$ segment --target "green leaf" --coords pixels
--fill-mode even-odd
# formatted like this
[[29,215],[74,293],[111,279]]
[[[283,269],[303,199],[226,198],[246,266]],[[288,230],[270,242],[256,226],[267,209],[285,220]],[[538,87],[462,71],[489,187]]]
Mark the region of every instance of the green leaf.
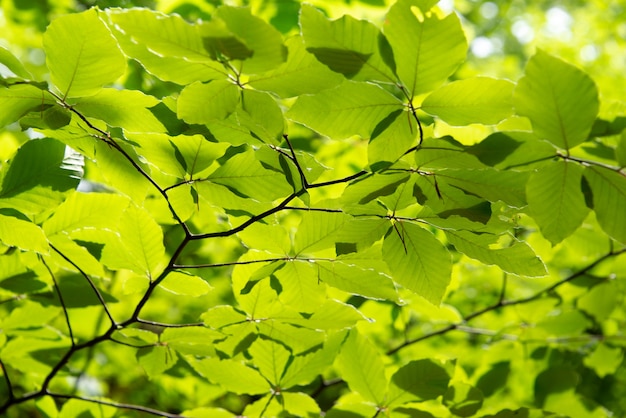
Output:
[[509,205],[516,207],[522,207],[526,205],[526,195],[525,190],[529,175],[527,172],[509,171],[499,171],[489,168],[483,169],[470,169],[444,170],[437,172],[437,179],[445,179],[445,182],[455,187],[459,188],[467,193],[480,196],[491,202],[503,201]]
[[449,387],[443,398],[443,402],[455,416],[466,417],[472,416],[483,406],[483,395],[480,390],[468,384],[459,382],[456,382]]
[[65,145],[55,140],[43,138],[29,141],[20,147],[10,164],[3,165],[0,174],[0,207],[10,207],[15,208],[26,214],[32,214],[55,208],[64,199],[66,192],[77,187],[83,172],[83,163],[81,158],[66,149]]
[[84,193],[75,192],[71,194],[55,211],[53,215],[43,223],[43,227],[46,234],[51,235],[63,232],[70,234],[79,230],[86,230],[105,229],[116,230],[118,222],[129,203],[128,199],[118,195],[112,194]]
[[31,222],[11,216],[5,216],[0,213],[0,242],[7,246],[14,246],[26,251],[34,251],[42,254],[46,254],[50,251],[47,240],[42,228]]
[[334,246],[336,240],[335,238],[337,234],[352,217],[343,213],[331,212],[312,211],[305,213],[294,237],[294,252],[298,255],[305,253],[310,253],[328,248]]
[[401,110],[395,110],[377,124],[372,133],[370,142],[368,146],[368,161],[371,166],[382,161],[394,162],[407,153],[409,149],[417,144],[417,140],[419,133],[419,129],[413,116],[408,112]]
[[398,405],[409,402],[434,399],[446,393],[451,378],[453,374],[451,368],[429,359],[421,359],[412,361],[398,369],[394,374],[391,379],[389,399],[389,405]]
[[111,126],[123,128],[126,132],[165,132],[165,128],[161,123],[148,108],[155,106],[159,103],[159,100],[153,97],[134,90],[119,90],[111,88],[107,88],[101,90],[93,96],[82,98],[74,105],[74,108],[86,116],[99,119]]
[[43,43],[52,82],[61,94],[63,98],[88,96],[97,93],[103,85],[112,83],[125,72],[126,60],[111,33],[99,17],[96,9],[91,9],[82,13],[65,15],[54,20],[49,26],[43,38]]
[[26,79],[32,78],[32,75],[25,69],[23,65],[6,47],[0,46],[0,64],[5,66],[14,74],[19,77]]
[[238,86],[229,81],[223,80],[212,81],[207,84],[198,82],[192,84],[185,87],[178,98],[177,113],[178,117],[189,123],[201,124],[205,124],[215,120],[225,119],[228,115],[234,111],[240,99],[240,92]]
[[392,273],[394,281],[423,297],[427,300],[436,305],[441,302],[451,278],[452,267],[450,255],[445,247],[434,235],[418,225],[406,222],[397,222],[394,227],[390,229],[384,241],[383,248],[383,257]]
[[280,300],[285,304],[301,312],[315,312],[321,303],[323,303],[325,296],[325,285],[319,281],[315,265],[307,261],[290,261],[284,263],[284,267],[274,273],[282,288],[279,293]]
[[329,336],[322,348],[310,353],[293,357],[281,381],[282,388],[289,388],[297,385],[301,386],[309,384],[331,366],[336,358],[345,337],[346,333],[336,333]]
[[[221,69],[221,64],[215,63],[211,63],[211,59],[203,44],[200,26],[187,23],[179,14],[168,15],[155,11],[142,8],[135,8],[131,9],[108,9],[106,13],[113,24],[119,28],[131,39],[134,44],[141,45],[159,57],[168,58],[182,58],[179,65],[185,62],[196,63],[202,63],[210,69],[212,64],[214,68]],[[129,56],[135,57],[134,53]]]
[[496,265],[506,272],[523,276],[532,277],[541,277],[547,274],[546,268],[542,261],[535,254],[528,244],[524,242],[513,240],[513,245],[508,247],[500,248],[490,248],[490,245],[494,244],[497,239],[497,237],[486,234],[481,235],[468,231],[460,231],[446,230],[445,233],[450,243],[459,251],[470,257],[489,265]]
[[334,139],[342,139],[357,135],[369,139],[377,124],[390,113],[395,110],[401,109],[401,102],[396,98],[378,86],[371,84],[347,81],[337,87],[309,96],[300,96],[285,116],[296,122],[301,123],[318,132]]
[[228,29],[244,42],[247,47],[252,51],[251,57],[244,60],[242,67],[242,71],[247,74],[257,74],[274,68],[285,61],[287,51],[282,42],[282,35],[271,25],[260,18],[252,15],[249,8],[243,8],[227,6],[220,6],[215,15],[223,21]]
[[103,262],[112,267],[129,269],[141,275],[154,279],[159,275],[166,264],[165,251],[163,244],[163,233],[160,227],[148,212],[131,204],[124,212],[119,225],[120,242],[118,246],[107,245],[102,252]]
[[579,298],[576,305],[578,308],[584,311],[592,317],[599,323],[606,321],[610,316],[614,309],[618,306],[620,293],[614,281],[606,281],[596,285]]
[[282,345],[270,340],[266,340],[258,337],[255,342],[250,347],[248,351],[254,360],[255,364],[258,368],[259,372],[275,387],[280,387],[282,378],[292,354]]
[[515,85],[510,81],[485,77],[477,77],[450,83],[438,89],[432,93],[422,102],[421,109],[430,114],[438,117],[450,125],[457,126],[469,125],[473,123],[494,124],[499,122],[513,114],[512,96]]
[[305,4],[301,7],[300,20],[302,34],[307,50],[315,55],[318,61],[324,64],[333,71],[343,74],[345,77],[357,80],[377,80],[389,82],[395,82],[394,70],[384,61],[380,49],[390,48],[387,42],[374,24],[365,20],[358,20],[348,15],[333,21],[328,20],[320,11],[309,5]]
[[139,145],[142,157],[153,167],[164,173],[183,178],[185,174],[194,175],[208,168],[216,159],[224,154],[230,144],[210,142],[203,135],[186,135],[170,136],[166,134],[152,133],[129,133],[125,135],[128,140]]
[[293,416],[311,417],[320,416],[321,412],[320,408],[314,399],[310,396],[304,393],[300,392],[295,393],[291,392],[282,392],[281,396],[285,411]]
[[626,167],[626,131],[623,131],[620,137],[620,139],[615,151],[615,158],[621,167]]
[[346,381],[351,390],[357,392],[366,399],[379,405],[383,405],[387,388],[387,381],[385,377],[384,369],[385,369],[382,356],[371,342],[359,334],[356,330],[352,330],[345,342],[337,359],[336,366],[340,372],[340,376]]
[[529,118],[531,122],[536,135],[547,140],[559,148],[569,149],[581,143],[587,139],[597,115],[599,107],[598,93],[595,83],[587,74],[573,66],[540,50],[529,60],[525,70],[525,75],[518,83],[514,96],[514,103],[518,113]]
[[613,238],[623,243],[626,243],[626,218],[624,215],[624,208],[626,208],[626,177],[622,174],[606,168],[595,166],[587,166],[584,171],[584,175],[590,186],[593,197],[593,208],[596,214],[599,224],[606,233]]
[[205,356],[213,351],[214,341],[225,337],[221,333],[202,327],[194,326],[188,327],[168,328],[164,329],[160,336],[160,341],[180,353],[201,356]]
[[140,348],[137,352],[137,358],[139,363],[144,369],[147,375],[152,379],[156,378],[175,365],[178,358],[176,352],[166,345],[157,345],[152,347]]
[[295,36],[286,40],[285,44],[288,49],[287,61],[271,71],[250,77],[249,83],[253,88],[270,92],[286,98],[309,93],[316,93],[322,90],[334,87],[343,81],[343,77],[327,68],[316,60],[314,55],[306,51],[302,37]]
[[191,361],[192,367],[200,374],[212,382],[218,384],[228,391],[238,394],[246,394],[251,395],[267,393],[270,391],[271,387],[267,380],[263,378],[259,372],[235,360],[220,360],[216,358],[210,358],[208,359]]
[[252,198],[262,202],[265,201],[272,201],[280,197],[286,197],[292,193],[292,188],[286,180],[284,174],[273,170],[266,169],[257,158],[254,151],[249,149],[230,158],[220,167],[211,174],[208,179],[213,182],[227,186],[238,194]]
[[[128,196],[134,201],[138,203],[143,203],[150,186],[143,175],[132,166],[122,153],[101,141],[95,142],[95,162],[107,185]],[[149,167],[140,161],[135,149],[124,143],[117,143],[146,173],[150,173]]]
[[251,134],[266,143],[275,144],[282,142],[282,137],[284,130],[284,117],[280,108],[273,97],[268,93],[246,89],[242,91],[241,108],[237,110],[236,114],[241,125],[249,129]]
[[581,187],[583,169],[580,165],[561,161],[544,166],[531,175],[526,187],[529,211],[539,226],[543,235],[554,245],[570,235],[580,226],[588,213]]
[[600,343],[595,349],[591,355],[585,357],[583,361],[586,366],[593,369],[599,377],[604,378],[605,376],[612,375],[615,373],[622,362],[624,357],[623,349],[619,347],[611,347],[605,343]]
[[204,279],[181,271],[171,271],[160,284],[161,287],[169,292],[178,295],[190,296],[197,297],[205,295],[212,290],[212,286],[207,283]]
[[330,286],[337,288],[350,293],[368,298],[394,301],[398,300],[397,292],[391,277],[385,273],[385,265],[380,259],[371,261],[368,261],[368,256],[363,257],[365,260],[358,259],[361,253],[356,253],[351,260],[350,255],[344,256],[336,261],[315,261],[318,268],[319,278]]
[[28,84],[13,85],[7,88],[0,86],[0,128],[8,125],[18,120],[30,111],[37,110],[45,110],[48,106],[56,104],[54,98],[48,93],[38,88]]
[[467,44],[459,19],[454,12],[441,20],[437,14],[428,12],[423,2],[412,0],[400,0],[391,7],[387,15],[384,32],[392,48],[396,63],[396,73],[411,98],[431,90],[443,83],[455,70],[461,62],[465,59]]

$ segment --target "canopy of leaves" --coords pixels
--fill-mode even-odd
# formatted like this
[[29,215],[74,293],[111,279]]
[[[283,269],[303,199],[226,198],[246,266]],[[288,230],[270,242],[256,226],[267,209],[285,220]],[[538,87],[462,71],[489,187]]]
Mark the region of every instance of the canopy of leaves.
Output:
[[[456,1],[417,0],[330,2],[116,1],[4,1],[0,15],[0,336],[0,416],[40,416],[52,418],[138,416],[245,417],[596,417],[625,415],[626,342],[626,104],[617,92],[624,83],[615,45],[625,41],[623,26],[606,20],[625,11],[604,2],[569,2],[557,8],[552,2]],[[575,46],[555,41],[559,34]]]

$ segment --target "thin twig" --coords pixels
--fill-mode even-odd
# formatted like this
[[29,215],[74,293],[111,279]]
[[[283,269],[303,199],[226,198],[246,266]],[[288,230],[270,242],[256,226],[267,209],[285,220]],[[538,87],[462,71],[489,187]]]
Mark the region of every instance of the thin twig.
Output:
[[41,261],[50,275],[51,276],[56,293],[61,305],[65,319],[68,330],[69,336],[71,341],[71,345],[74,346],[75,342],[72,327],[70,322],[68,310],[62,294],[60,290],[59,286],[54,274],[44,259],[40,256]]
[[103,405],[121,409],[132,410],[146,413],[157,416],[173,418],[178,418],[183,416],[179,414],[174,414],[150,408],[138,405],[114,402],[98,399],[51,392],[46,392],[46,395],[58,399],[71,399]]
[[50,247],[58,254],[75,268],[87,281],[94,292],[99,301],[108,317],[112,325],[115,326],[116,322],[110,312],[102,295],[89,276],[80,267],[64,254],[55,247],[54,245],[50,244]]

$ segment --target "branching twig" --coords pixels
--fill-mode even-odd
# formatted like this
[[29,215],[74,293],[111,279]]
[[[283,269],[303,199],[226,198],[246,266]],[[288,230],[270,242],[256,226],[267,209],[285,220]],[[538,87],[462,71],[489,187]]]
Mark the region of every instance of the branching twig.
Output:
[[74,262],[50,243],[50,247],[58,254],[75,268],[87,281],[98,299],[110,321],[113,327],[116,325],[116,321],[115,321],[106,304],[104,298],[89,276]]

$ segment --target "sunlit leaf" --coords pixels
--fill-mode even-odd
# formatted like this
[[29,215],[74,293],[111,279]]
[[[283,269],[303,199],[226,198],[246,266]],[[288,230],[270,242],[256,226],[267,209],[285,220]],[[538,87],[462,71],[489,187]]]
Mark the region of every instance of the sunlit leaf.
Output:
[[441,19],[435,14],[420,9],[421,3],[413,0],[400,0],[394,4],[388,12],[384,28],[384,33],[392,48],[396,63],[396,72],[411,98],[419,94],[434,89],[445,81],[465,58],[466,50],[466,40],[457,15],[453,13]]
[[572,233],[582,223],[588,212],[581,187],[583,168],[578,165],[564,162],[558,162],[546,166],[533,173],[527,184],[527,196],[530,210],[533,217],[539,225],[543,235],[555,244],[561,241]]
[[509,81],[482,77],[477,78],[456,81],[446,85],[433,92],[422,102],[421,109],[440,118],[451,125],[466,125],[474,123],[495,124],[513,114],[512,95],[515,85]]
[[432,234],[421,227],[412,223],[404,222],[398,222],[389,231],[384,241],[383,250],[383,256],[391,271],[394,281],[423,297],[434,304],[439,304],[450,281],[451,273],[451,262],[450,255],[447,250]]
[[626,218],[623,214],[626,203],[626,178],[623,174],[601,167],[591,166],[585,168],[584,175],[589,184],[593,198],[593,208],[600,224],[605,232],[610,236],[621,242],[626,243]]
[[384,399],[387,388],[387,382],[384,372],[384,365],[382,357],[373,344],[354,329],[344,343],[337,361],[337,366],[341,373],[342,378],[346,381],[351,389],[361,394],[364,398],[377,404],[381,405]]
[[50,71],[52,82],[63,98],[88,96],[96,93],[106,84],[111,84],[124,73],[126,61],[114,38],[99,16],[95,9],[91,9],[80,14],[72,14],[59,17],[53,21],[46,31],[43,41],[47,64]]
[[530,119],[536,135],[547,140],[559,148],[570,149],[586,140],[597,115],[599,106],[597,89],[595,84],[587,74],[573,66],[540,50],[529,60],[525,70],[525,75],[519,82],[515,92],[514,102],[517,112]]
[[390,113],[401,108],[401,104],[399,100],[376,85],[347,81],[337,87],[309,96],[300,96],[296,102],[287,113],[287,117],[327,136],[337,139],[341,139],[356,135],[368,138],[372,135],[375,126]]

